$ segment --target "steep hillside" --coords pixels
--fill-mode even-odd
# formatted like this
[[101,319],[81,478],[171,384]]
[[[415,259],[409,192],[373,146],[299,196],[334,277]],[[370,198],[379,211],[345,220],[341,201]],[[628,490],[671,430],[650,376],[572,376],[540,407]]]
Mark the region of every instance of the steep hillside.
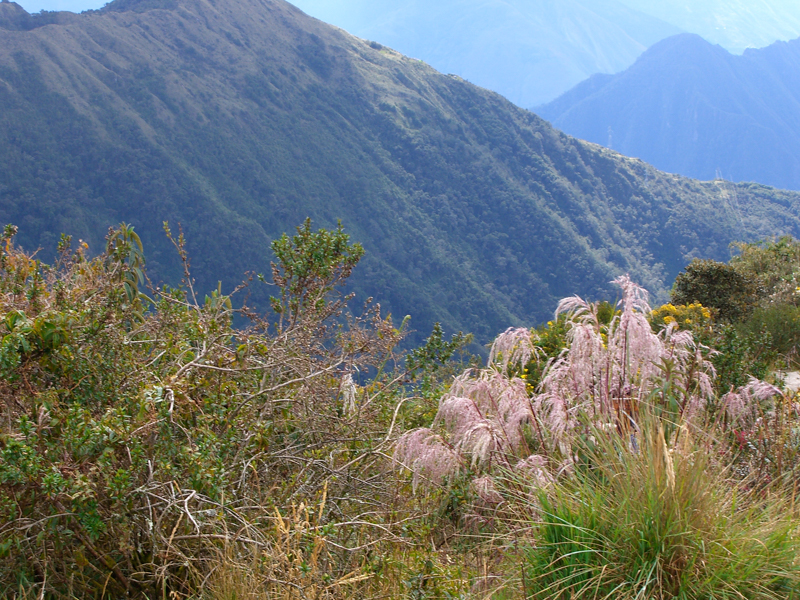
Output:
[[747,48],[757,48],[764,47],[778,40],[786,41],[800,36],[800,4],[794,0],[693,0],[689,2],[685,0],[619,0],[629,7],[676,25],[685,31],[698,34],[708,41],[722,46],[732,52],[740,54]]
[[628,67],[648,47],[659,40],[679,32],[678,28],[630,8],[615,0],[450,0],[391,2],[387,0],[295,0],[295,4],[312,16],[336,25],[362,38],[377,41],[409,56],[420,58],[444,73],[454,73],[476,84],[498,92],[519,106],[530,107],[549,101],[594,73],[616,73]]
[[[355,288],[362,298],[372,295],[399,318],[410,313],[422,333],[436,320],[453,329],[471,330],[483,341],[513,323],[533,323],[549,317],[558,298],[575,293],[596,297],[608,293],[612,276],[627,271],[653,290],[663,289],[692,255],[727,258],[729,241],[786,232],[800,235],[798,195],[762,187],[701,183],[658,172],[648,165],[569,137],[501,97],[375,44],[371,45],[313,19],[281,0],[117,0],[102,11],[80,15],[69,22],[1,33],[0,50],[0,221],[18,224],[22,243],[52,256],[60,232],[70,233],[99,250],[106,227],[123,220],[134,224],[144,240],[151,274],[173,280],[180,275],[178,260],[162,232],[162,221],[183,225],[200,289],[234,285],[248,269],[268,273],[269,241],[311,215],[316,226],[334,226],[338,218],[368,252],[355,274]],[[251,300],[264,310],[271,288],[259,283],[250,288]]]
[[702,179],[710,179],[719,174],[735,181],[754,181],[779,187],[800,189],[800,39],[789,42],[778,42],[764,49],[746,51],[743,56],[735,56],[695,35],[685,34],[660,42],[649,50],[629,69],[616,76],[595,76],[537,111],[559,128],[575,136],[611,147],[627,155],[636,156],[664,170]]

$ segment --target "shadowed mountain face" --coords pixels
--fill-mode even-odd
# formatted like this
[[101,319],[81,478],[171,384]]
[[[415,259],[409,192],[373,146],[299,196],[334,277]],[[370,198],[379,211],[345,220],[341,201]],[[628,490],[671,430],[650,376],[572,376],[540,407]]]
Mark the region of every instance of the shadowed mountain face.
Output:
[[[0,221],[20,225],[20,242],[51,256],[62,231],[101,249],[104,229],[123,220],[133,224],[142,236],[152,277],[179,280],[180,264],[162,232],[162,221],[184,227],[199,289],[234,286],[246,270],[268,272],[269,242],[310,215],[316,226],[333,227],[338,219],[368,251],[354,278],[353,287],[362,298],[371,295],[398,318],[411,313],[415,327],[424,333],[434,321],[476,333],[482,342],[511,324],[537,322],[550,316],[558,298],[576,293],[593,297],[610,294],[609,279],[626,271],[653,290],[662,290],[692,255],[726,258],[730,240],[799,232],[797,195],[760,187],[697,182],[658,172],[650,166],[569,137],[497,95],[321,23],[280,0],[118,0],[102,11],[78,15],[71,22],[0,33]],[[271,288],[260,283],[250,288],[251,302],[265,310]]]
[[549,101],[594,73],[615,73],[627,68],[648,47],[659,40],[679,32],[679,28],[611,0],[410,0],[399,3],[387,0],[296,0],[295,4],[311,15],[341,27],[359,37],[377,41],[409,56],[420,58],[442,72],[456,74],[474,83],[500,93],[519,106],[530,107]]
[[615,76],[594,76],[555,101],[538,109],[538,113],[566,132],[581,138],[609,146],[625,154],[639,157],[664,170],[708,180],[719,174],[735,181],[754,181],[779,187],[800,189],[800,40],[778,42],[764,49],[746,51],[743,56],[734,56],[694,35],[685,34],[662,41],[649,50],[628,70]]

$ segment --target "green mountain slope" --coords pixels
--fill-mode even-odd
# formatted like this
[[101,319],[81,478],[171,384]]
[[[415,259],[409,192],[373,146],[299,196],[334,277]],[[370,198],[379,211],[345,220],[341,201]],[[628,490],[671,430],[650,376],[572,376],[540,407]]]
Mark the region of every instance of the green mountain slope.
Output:
[[500,93],[519,106],[531,107],[551,100],[594,73],[616,73],[630,66],[645,49],[657,41],[680,31],[677,27],[628,7],[615,0],[450,0],[392,2],[388,0],[295,0],[295,4],[311,15],[365,39],[375,40],[404,54],[422,59],[443,72],[456,74],[472,82]]
[[[609,279],[626,270],[653,290],[663,289],[692,255],[727,258],[729,241],[782,233],[800,234],[799,195],[757,186],[738,186],[733,204],[730,186],[694,181],[661,173],[645,164],[564,135],[533,114],[516,107],[503,98],[386,49],[370,45],[311,18],[281,0],[119,0],[102,11],[80,15],[68,22],[0,33],[0,221],[20,225],[20,241],[51,255],[60,232],[72,233],[98,250],[106,227],[123,220],[134,224],[145,242],[150,272],[167,279],[180,277],[180,264],[161,231],[164,219],[185,229],[198,288],[235,285],[245,270],[268,271],[269,241],[310,215],[317,226],[334,226],[338,218],[368,252],[353,281],[361,298],[371,295],[398,318],[410,313],[422,333],[434,322],[475,332],[483,342],[512,323],[534,323],[550,316],[558,298],[575,293],[591,296],[610,293]],[[258,283],[250,288],[251,302],[265,310],[270,287]]]

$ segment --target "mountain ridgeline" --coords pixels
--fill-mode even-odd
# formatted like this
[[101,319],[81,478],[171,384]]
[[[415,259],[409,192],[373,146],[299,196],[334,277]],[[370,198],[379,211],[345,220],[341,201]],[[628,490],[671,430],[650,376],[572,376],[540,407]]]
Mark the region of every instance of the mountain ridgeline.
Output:
[[389,0],[296,0],[296,4],[309,14],[341,27],[352,34],[390,46],[404,54],[422,59],[443,72],[456,74],[474,83],[500,93],[519,106],[530,107],[552,100],[594,73],[616,73],[630,66],[643,51],[657,41],[680,32],[679,28],[613,0],[425,0],[408,0],[399,3]]
[[[269,272],[270,241],[311,216],[315,226],[334,227],[338,219],[367,252],[351,283],[361,300],[371,295],[398,319],[408,313],[421,336],[438,320],[449,330],[470,330],[483,342],[511,324],[533,324],[550,317],[558,299],[571,294],[614,298],[608,281],[624,271],[655,292],[663,292],[691,256],[727,259],[730,241],[786,233],[800,235],[800,195],[759,186],[695,181],[662,173],[644,163],[560,133],[543,120],[492,93],[311,18],[282,0],[117,0],[103,9],[42,26],[0,30],[0,221],[18,224],[22,244],[52,256],[61,231],[82,239],[99,252],[107,226],[123,221],[134,224],[143,241],[153,280],[179,281],[181,261],[162,231],[163,221],[183,227],[198,289],[235,286],[247,271]],[[267,311],[271,287],[258,282],[249,287],[250,304]]]
[[719,176],[736,181],[755,181],[783,188],[800,189],[800,38],[789,42],[778,42],[760,50],[748,50],[741,56],[735,56],[695,35],[683,34],[659,42],[642,55],[633,66],[618,75],[597,75],[583,82],[556,100],[535,110],[556,126],[577,137],[609,146],[627,155],[636,156],[664,170],[702,179],[710,179]]
[[794,0],[694,0],[690,2],[682,0],[620,0],[623,4],[654,17],[660,18],[690,33],[696,33],[712,43],[720,45],[733,53],[740,54],[748,48],[762,48],[778,40],[790,40],[800,35],[800,5]]

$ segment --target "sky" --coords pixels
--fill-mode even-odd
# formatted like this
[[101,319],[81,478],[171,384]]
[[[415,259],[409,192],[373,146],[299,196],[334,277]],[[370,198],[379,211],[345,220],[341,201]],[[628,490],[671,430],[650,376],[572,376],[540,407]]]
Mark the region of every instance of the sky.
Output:
[[[776,40],[790,40],[800,35],[800,1],[796,0],[615,0],[637,10],[659,18],[686,31],[699,34],[709,41],[720,44],[731,52],[740,53],[746,48],[767,46]],[[362,4],[370,4],[371,0],[290,0],[313,16],[341,26],[342,15],[355,15]],[[29,14],[44,10],[66,10],[74,12],[101,8],[110,0],[16,0]],[[409,0],[395,0],[387,5],[401,5]],[[429,0],[433,5],[437,0]]]
[[53,11],[62,11],[81,12],[85,10],[102,8],[109,0],[16,0],[17,4],[23,7],[27,12],[32,13],[38,12],[42,10]]

